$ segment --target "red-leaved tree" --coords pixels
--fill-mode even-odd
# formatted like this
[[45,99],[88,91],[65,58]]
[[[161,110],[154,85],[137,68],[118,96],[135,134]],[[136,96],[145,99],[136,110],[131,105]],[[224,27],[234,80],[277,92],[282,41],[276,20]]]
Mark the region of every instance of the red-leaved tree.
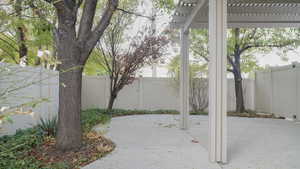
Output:
[[138,32],[135,36],[131,37],[128,43],[124,40],[124,27],[120,26],[123,18],[125,17],[119,17],[113,25],[107,31],[101,42],[99,44],[97,48],[99,55],[95,59],[107,73],[110,79],[110,95],[109,102],[106,109],[110,110],[113,108],[114,102],[117,97],[119,92],[127,85],[131,84],[135,80],[137,71],[146,65],[150,65],[152,64],[163,56],[163,53],[168,41],[165,36],[154,35],[146,28],[142,31]]

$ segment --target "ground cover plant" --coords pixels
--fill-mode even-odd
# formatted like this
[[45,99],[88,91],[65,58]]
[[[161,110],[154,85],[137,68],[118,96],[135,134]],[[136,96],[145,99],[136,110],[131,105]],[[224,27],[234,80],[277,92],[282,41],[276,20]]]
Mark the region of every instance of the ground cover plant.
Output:
[[[124,116],[131,115],[138,115],[157,114],[172,114],[174,115],[179,114],[179,111],[175,110],[156,110],[152,111],[148,110],[133,110],[115,109],[109,110],[109,111],[105,109],[93,109],[96,110],[99,112],[105,113],[111,116],[112,117]],[[228,117],[229,116],[238,117],[257,118],[272,118],[281,119],[284,117],[277,117],[273,114],[267,113],[262,113],[250,110],[247,110],[242,113],[234,112],[236,111],[231,111],[227,112]],[[208,115],[208,112],[204,111],[192,111],[191,110],[190,115]]]
[[57,123],[56,118],[50,119],[42,119],[38,125],[28,129],[22,130],[18,130],[15,135],[0,137],[0,168],[7,169],[60,169],[79,168],[88,164],[102,157],[113,150],[115,146],[113,142],[100,135],[97,133],[91,131],[92,126],[101,123],[109,123],[110,117],[102,112],[95,109],[82,111],[82,117],[81,121],[84,133],[83,136],[83,145],[78,149],[64,152],[60,151],[55,148],[55,136],[57,128]]

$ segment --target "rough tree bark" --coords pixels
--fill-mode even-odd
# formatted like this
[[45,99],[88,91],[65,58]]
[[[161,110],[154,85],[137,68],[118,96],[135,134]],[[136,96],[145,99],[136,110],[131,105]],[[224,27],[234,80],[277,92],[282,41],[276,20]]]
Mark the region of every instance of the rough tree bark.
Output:
[[[83,68],[90,54],[101,37],[109,24],[112,16],[118,5],[118,0],[108,0],[100,20],[93,29],[93,23],[96,12],[96,7],[99,0],[90,0],[78,1],[78,3],[72,0],[55,1],[49,0],[45,0],[50,3],[51,3],[55,6],[58,19],[58,25],[57,32],[58,36],[57,43],[57,52],[58,58],[61,63],[58,67],[59,73],[59,104],[58,127],[58,131],[56,139],[56,147],[63,151],[79,148],[82,142],[82,136],[80,120],[81,104],[81,96],[82,74]],[[84,5],[78,32],[76,30],[77,17],[78,13],[78,9],[81,5],[82,2]]]
[[59,41],[58,49],[58,53],[59,59],[61,63],[58,68],[60,72],[59,77],[59,111],[57,141],[57,147],[62,150],[67,150],[80,147],[81,145],[81,129],[80,120],[81,102],[81,98],[82,68],[83,64],[80,60],[82,52],[79,45],[76,42],[76,32],[75,28],[77,13],[69,9],[63,4],[57,5],[58,25]]
[[[16,33],[18,41],[18,45],[19,51],[18,50],[19,56],[19,62],[20,64],[22,60],[23,62],[23,63],[27,64],[27,58],[28,49],[26,45],[26,40],[25,27],[22,23],[18,23],[17,30],[16,28]],[[22,17],[22,0],[16,0],[15,7],[16,14],[19,20],[20,19],[21,21]]]
[[111,72],[110,79],[110,93],[109,102],[107,108],[108,111],[112,110],[112,109],[114,105],[115,99],[117,98],[118,94],[121,89],[119,89],[124,87],[122,86],[118,86],[117,88],[118,78],[119,80],[119,75],[114,73],[115,72]]
[[[238,70],[233,72],[234,76],[235,87],[236,101],[236,112],[241,113],[243,113],[245,110],[244,102],[243,87],[243,83],[242,79],[243,80],[241,75],[240,70],[238,72]],[[237,68],[240,69],[240,68],[241,67]]]
[[107,109],[108,110],[112,110],[116,97],[117,99],[117,94],[115,92],[111,92],[110,98],[109,99],[109,103]]
[[242,51],[240,44],[240,30],[241,29],[238,28],[234,29],[235,39],[235,46],[233,55],[234,59],[234,62],[229,55],[229,58],[228,56],[229,62],[232,66],[232,72],[234,76],[235,87],[236,103],[236,112],[241,113],[243,113],[245,110],[244,102],[243,89],[243,81],[241,70],[241,57]]
[[20,26],[16,29],[19,31],[17,31],[19,43],[18,45],[19,47],[19,57],[20,61],[23,60],[26,65],[27,63],[27,59],[26,59],[28,51],[28,49],[26,45],[25,30],[23,26]]

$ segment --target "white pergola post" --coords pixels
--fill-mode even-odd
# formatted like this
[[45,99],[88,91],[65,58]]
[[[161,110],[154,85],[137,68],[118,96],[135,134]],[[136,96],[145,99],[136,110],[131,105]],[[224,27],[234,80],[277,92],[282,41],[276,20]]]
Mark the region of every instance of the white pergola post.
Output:
[[181,45],[180,74],[180,117],[181,115],[180,122],[180,128],[186,130],[184,129],[188,129],[189,113],[189,41],[188,36],[189,32],[188,30],[186,31],[183,29],[181,29],[180,39],[181,41]]
[[[209,70],[209,157],[212,162],[227,162],[227,139],[226,106],[227,102],[226,69],[226,27],[235,28],[253,28],[300,27],[300,0],[192,0],[179,0],[171,22],[171,28],[187,30],[194,28],[205,28],[209,27],[209,53],[210,57]],[[184,102],[189,100],[184,94],[181,99],[182,111],[182,115],[185,115],[184,111],[188,108],[183,106],[188,104]],[[187,84],[181,84],[181,93],[186,94],[183,90],[187,90],[187,88],[182,87]],[[182,44],[182,51],[187,50]],[[183,79],[180,83],[186,83]],[[210,17],[206,17],[208,13]]]
[[212,162],[216,162],[227,163],[227,143],[226,139],[227,131],[226,115],[227,93],[226,89],[227,89],[226,67],[227,59],[226,41],[227,37],[227,0],[209,0],[209,54],[210,58],[209,67],[209,157]]

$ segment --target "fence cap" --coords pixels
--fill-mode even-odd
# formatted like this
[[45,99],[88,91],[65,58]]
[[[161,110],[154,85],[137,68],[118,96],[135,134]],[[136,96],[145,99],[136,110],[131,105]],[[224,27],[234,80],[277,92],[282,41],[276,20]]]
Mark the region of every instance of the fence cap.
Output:
[[280,71],[296,68],[300,68],[300,63],[298,62],[292,62],[292,64],[281,66],[276,66],[266,67],[266,69],[258,71],[255,71],[255,73],[264,73],[276,71]]

